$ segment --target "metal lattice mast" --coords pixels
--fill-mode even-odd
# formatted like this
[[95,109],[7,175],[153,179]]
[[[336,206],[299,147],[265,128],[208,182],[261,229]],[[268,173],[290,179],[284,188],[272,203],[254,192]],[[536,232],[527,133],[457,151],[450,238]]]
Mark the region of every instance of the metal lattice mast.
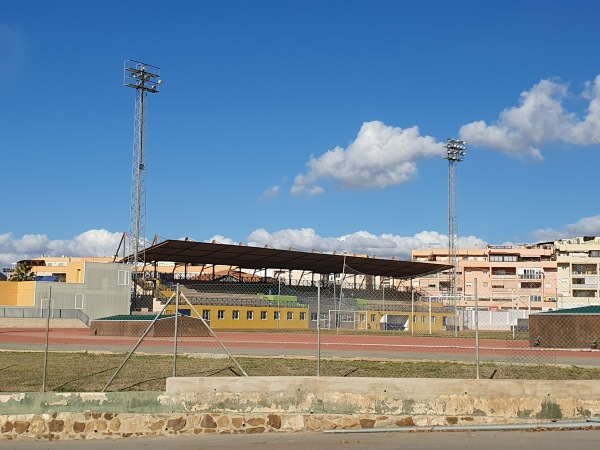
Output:
[[146,166],[145,162],[146,156],[144,151],[146,128],[146,117],[145,104],[147,93],[157,93],[162,82],[160,78],[160,68],[132,60],[126,60],[124,66],[124,85],[136,89],[133,156],[132,163],[132,183],[130,213],[129,246],[129,261],[132,265],[132,279],[137,277],[138,268],[144,264],[146,208]]
[[449,278],[449,293],[452,299],[456,299],[456,292],[458,265],[458,238],[457,215],[456,182],[456,165],[463,160],[466,153],[466,143],[461,140],[457,140],[448,138],[445,146],[447,150],[447,156],[445,157],[449,162],[448,208],[448,222],[449,230],[448,234],[449,250],[449,262],[453,267]]

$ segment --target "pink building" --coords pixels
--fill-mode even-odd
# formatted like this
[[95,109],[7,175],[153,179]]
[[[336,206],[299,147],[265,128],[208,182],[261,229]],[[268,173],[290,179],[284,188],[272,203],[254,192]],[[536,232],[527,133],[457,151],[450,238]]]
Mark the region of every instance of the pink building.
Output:
[[[526,245],[488,246],[483,249],[476,248],[458,250],[456,291],[457,296],[456,300],[463,307],[474,307],[476,294],[481,308],[498,309],[516,309],[539,310],[556,309],[557,291],[557,266],[554,243]],[[451,275],[448,271],[413,280],[413,287],[432,297],[445,297],[450,291]],[[412,251],[412,261],[445,263],[449,261],[448,248],[430,248]],[[456,299],[447,299],[452,303]]]

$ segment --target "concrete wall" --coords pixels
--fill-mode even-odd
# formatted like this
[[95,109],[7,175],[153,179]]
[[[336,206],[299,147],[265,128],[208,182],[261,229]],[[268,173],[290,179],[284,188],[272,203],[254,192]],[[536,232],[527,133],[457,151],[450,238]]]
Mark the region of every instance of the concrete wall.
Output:
[[167,392],[75,393],[50,393],[0,394],[0,439],[73,439],[182,434],[286,432],[389,427],[534,423],[581,420],[600,417],[600,384],[596,381],[559,381],[489,380],[346,378],[319,377],[261,377],[239,378],[172,378],[167,380]]
[[81,273],[83,266],[85,282],[0,282],[0,305],[23,307],[30,307],[42,315],[41,310],[47,308],[49,295],[53,300],[52,309],[78,309],[92,319],[121,314],[129,314],[130,310],[131,286],[129,282],[129,276],[119,278],[119,273],[130,272],[130,266],[126,264],[112,264],[96,262],[77,262],[73,267]]

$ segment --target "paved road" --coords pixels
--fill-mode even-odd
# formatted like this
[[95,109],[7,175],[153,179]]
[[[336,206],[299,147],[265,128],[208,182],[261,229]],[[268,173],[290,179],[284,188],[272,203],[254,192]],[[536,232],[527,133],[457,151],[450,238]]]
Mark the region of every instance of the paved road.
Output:
[[[475,340],[471,338],[406,336],[369,334],[349,335],[322,334],[321,339],[321,357],[360,357],[392,359],[475,361]],[[317,356],[317,336],[313,334],[298,333],[218,332],[218,337],[228,350],[235,355],[260,356]],[[582,350],[531,348],[527,341],[511,340],[481,339],[479,351],[480,360],[534,362],[565,364],[583,366],[600,366],[600,350],[580,349]],[[139,339],[132,337],[90,336],[89,329],[51,329],[49,336],[49,348],[53,351],[100,351],[129,352]],[[0,333],[0,350],[43,350],[45,343],[45,330],[35,329],[2,329]],[[179,339],[178,348],[179,353],[225,353],[214,337],[199,338],[186,337]],[[173,340],[168,338],[146,337],[138,349],[144,352],[171,353],[173,349]]]
[[93,450],[124,449],[133,450],[196,449],[219,450],[246,450],[250,449],[271,450],[323,450],[434,449],[452,450],[465,449],[505,450],[524,449],[530,450],[549,449],[597,450],[600,446],[600,430],[571,430],[567,431],[485,431],[400,433],[396,432],[337,434],[313,433],[272,433],[256,435],[229,435],[185,437],[179,436],[155,438],[131,438],[77,441],[0,441],[0,449],[31,450],[63,450],[78,449]]

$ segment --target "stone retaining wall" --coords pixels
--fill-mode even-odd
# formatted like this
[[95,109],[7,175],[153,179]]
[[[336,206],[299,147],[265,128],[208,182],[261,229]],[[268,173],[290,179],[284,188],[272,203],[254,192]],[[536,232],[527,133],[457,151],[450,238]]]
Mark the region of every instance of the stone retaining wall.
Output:
[[552,421],[579,421],[600,417],[600,384],[596,381],[553,381],[349,378],[313,377],[252,377],[244,378],[225,377],[221,378],[168,378],[166,392],[72,393],[42,393],[0,394],[0,439],[81,439],[144,436],[316,431],[339,429],[537,423]]
[[474,424],[488,424],[490,420],[480,417],[456,417],[452,416],[435,418],[405,416],[345,415],[269,414],[163,414],[99,413],[86,412],[82,413],[27,414],[21,415],[0,416],[0,440],[42,439],[53,440],[106,438],[120,438],[148,436],[188,435],[211,434],[226,434],[280,432],[320,431],[334,429],[351,429],[408,426],[424,426]]

